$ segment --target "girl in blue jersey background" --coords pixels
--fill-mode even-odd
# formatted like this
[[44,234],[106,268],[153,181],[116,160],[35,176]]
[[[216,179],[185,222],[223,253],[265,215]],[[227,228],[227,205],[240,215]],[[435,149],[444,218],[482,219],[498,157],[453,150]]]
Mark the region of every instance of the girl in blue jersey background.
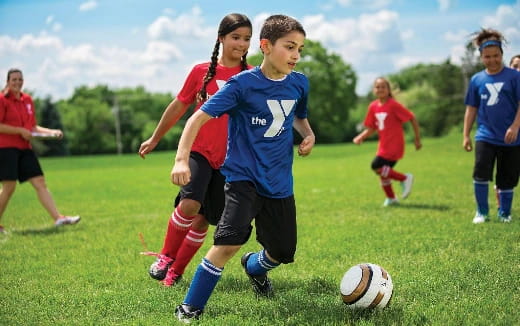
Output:
[[511,222],[511,209],[513,197],[513,190],[517,185],[520,172],[520,140],[518,136],[520,125],[520,74],[513,69],[504,66],[502,45],[505,40],[501,33],[492,29],[483,29],[476,33],[473,40],[480,53],[480,57],[486,69],[472,76],[465,98],[466,110],[464,119],[463,138],[463,147],[468,152],[473,150],[470,133],[475,120],[477,120],[477,128],[475,138],[475,161],[473,173],[474,192],[477,206],[477,210],[472,223],[478,224],[489,221],[488,188],[489,181],[493,180],[493,169],[496,164],[496,186],[499,200],[498,217],[501,222]]
[[298,148],[299,156],[309,155],[315,143],[315,137],[307,119],[307,102],[309,83],[305,75],[293,71],[304,46],[305,32],[299,21],[284,15],[272,15],[264,22],[260,35],[260,46],[264,57],[261,65],[233,77],[195,113],[188,120],[180,140],[172,173],[172,182],[182,186],[190,181],[191,173],[188,162],[190,148],[200,128],[204,123],[225,113],[229,114],[227,155],[221,170],[226,178],[224,211],[214,234],[214,243],[197,269],[183,303],[175,308],[175,314],[179,320],[188,322],[200,317],[211,294],[222,274],[225,265],[251,236],[253,219],[255,220],[256,236],[263,249],[256,253],[247,253],[242,256],[241,262],[257,296],[273,296],[273,290],[266,273],[279,265],[293,262],[296,249],[296,211],[293,190],[292,164],[293,160],[293,126],[303,139]]

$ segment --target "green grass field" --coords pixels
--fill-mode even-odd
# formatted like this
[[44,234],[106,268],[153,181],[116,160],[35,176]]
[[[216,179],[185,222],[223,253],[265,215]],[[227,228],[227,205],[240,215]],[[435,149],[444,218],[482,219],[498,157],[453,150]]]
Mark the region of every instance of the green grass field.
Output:
[[[425,139],[423,150],[415,152],[409,143],[404,159],[396,166],[396,170],[414,173],[416,180],[412,195],[398,207],[382,208],[384,197],[378,180],[369,167],[375,152],[375,141],[361,145],[317,145],[310,157],[295,158],[294,173],[299,226],[299,241],[295,264],[280,266],[270,274],[276,293],[274,300],[256,299],[238,261],[243,252],[260,249],[252,238],[227,266],[199,325],[520,325],[520,197],[515,199],[512,224],[500,224],[495,217],[488,224],[473,225],[474,206],[471,176],[473,154],[465,153],[460,146],[461,138],[459,134],[440,139]],[[38,202],[31,186],[26,184],[18,187],[1,221],[10,233],[0,238],[0,325],[174,325],[173,308],[183,300],[194,270],[213,241],[209,237],[186,271],[183,282],[168,289],[148,276],[147,270],[154,258],[140,255],[144,250],[137,234],[143,233],[149,250],[160,250],[177,187],[170,184],[169,177],[174,153],[152,153],[145,161],[134,155],[41,159],[48,184],[61,211],[67,214],[82,214],[82,220],[79,225],[57,229]],[[391,274],[394,281],[394,296],[389,307],[379,312],[350,312],[339,299],[339,281],[350,266],[364,262],[380,264]],[[491,190],[489,203],[493,212],[497,208]]]

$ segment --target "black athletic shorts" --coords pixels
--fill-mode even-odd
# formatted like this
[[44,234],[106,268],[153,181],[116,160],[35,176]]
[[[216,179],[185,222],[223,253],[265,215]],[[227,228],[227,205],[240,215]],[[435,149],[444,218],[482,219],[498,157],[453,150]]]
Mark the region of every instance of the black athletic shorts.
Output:
[[214,245],[241,245],[247,242],[251,234],[252,228],[252,220],[255,219],[256,236],[257,240],[269,254],[273,258],[282,263],[290,263],[294,261],[297,239],[296,210],[294,196],[283,198],[268,198],[259,195],[253,183],[246,181],[230,182],[225,184],[225,204],[224,211],[215,231],[214,240]]
[[379,156],[376,156],[372,162],[371,165],[372,170],[376,170],[386,165],[387,166],[394,167],[397,162],[398,161],[391,161],[383,158]]
[[32,149],[27,149],[23,150],[16,148],[0,148],[0,180],[13,181],[17,180],[21,183],[26,181],[31,178],[38,176],[42,176],[43,172],[35,153]]
[[498,189],[512,189],[517,186],[520,173],[520,146],[501,146],[488,143],[487,142],[477,141],[475,144],[475,162],[473,174],[473,179],[476,181],[493,181],[493,170],[496,161],[496,185]]
[[182,199],[186,198],[194,200],[202,204],[199,212],[207,219],[210,224],[215,225],[218,223],[224,207],[224,189],[225,179],[219,170],[213,169],[206,158],[198,152],[190,152],[189,166],[191,171],[191,181],[186,185],[181,187],[179,192],[174,202],[175,208]]

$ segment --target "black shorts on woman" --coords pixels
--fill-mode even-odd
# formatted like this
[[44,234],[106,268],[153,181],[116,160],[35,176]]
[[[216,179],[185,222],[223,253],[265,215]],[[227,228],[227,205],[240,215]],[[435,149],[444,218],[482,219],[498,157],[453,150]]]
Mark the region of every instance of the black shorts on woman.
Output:
[[224,189],[225,179],[218,169],[213,169],[206,158],[201,154],[197,152],[190,152],[189,166],[191,171],[191,179],[189,183],[182,187],[174,201],[174,208],[178,205],[180,201],[185,198],[194,200],[202,204],[199,213],[203,215],[210,224],[215,225],[218,223],[224,207]]
[[5,148],[0,148],[0,181],[15,181],[17,180],[21,183],[38,176],[43,176],[43,172],[35,152],[31,149]]
[[259,195],[254,184],[249,181],[237,181],[226,183],[224,190],[225,194],[225,204],[223,213],[214,235],[214,245],[244,245],[248,240],[252,231],[252,220],[255,219],[256,239],[274,260],[285,264],[293,262],[296,249],[297,237],[296,212],[294,195],[284,198],[270,198]]

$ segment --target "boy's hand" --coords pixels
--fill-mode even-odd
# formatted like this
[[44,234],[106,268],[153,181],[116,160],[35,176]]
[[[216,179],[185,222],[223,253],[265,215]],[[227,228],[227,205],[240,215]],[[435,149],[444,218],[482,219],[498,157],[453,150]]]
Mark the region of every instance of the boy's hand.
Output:
[[313,136],[308,136],[303,139],[298,148],[298,154],[301,156],[306,156],[310,154],[315,143],[315,137]]

